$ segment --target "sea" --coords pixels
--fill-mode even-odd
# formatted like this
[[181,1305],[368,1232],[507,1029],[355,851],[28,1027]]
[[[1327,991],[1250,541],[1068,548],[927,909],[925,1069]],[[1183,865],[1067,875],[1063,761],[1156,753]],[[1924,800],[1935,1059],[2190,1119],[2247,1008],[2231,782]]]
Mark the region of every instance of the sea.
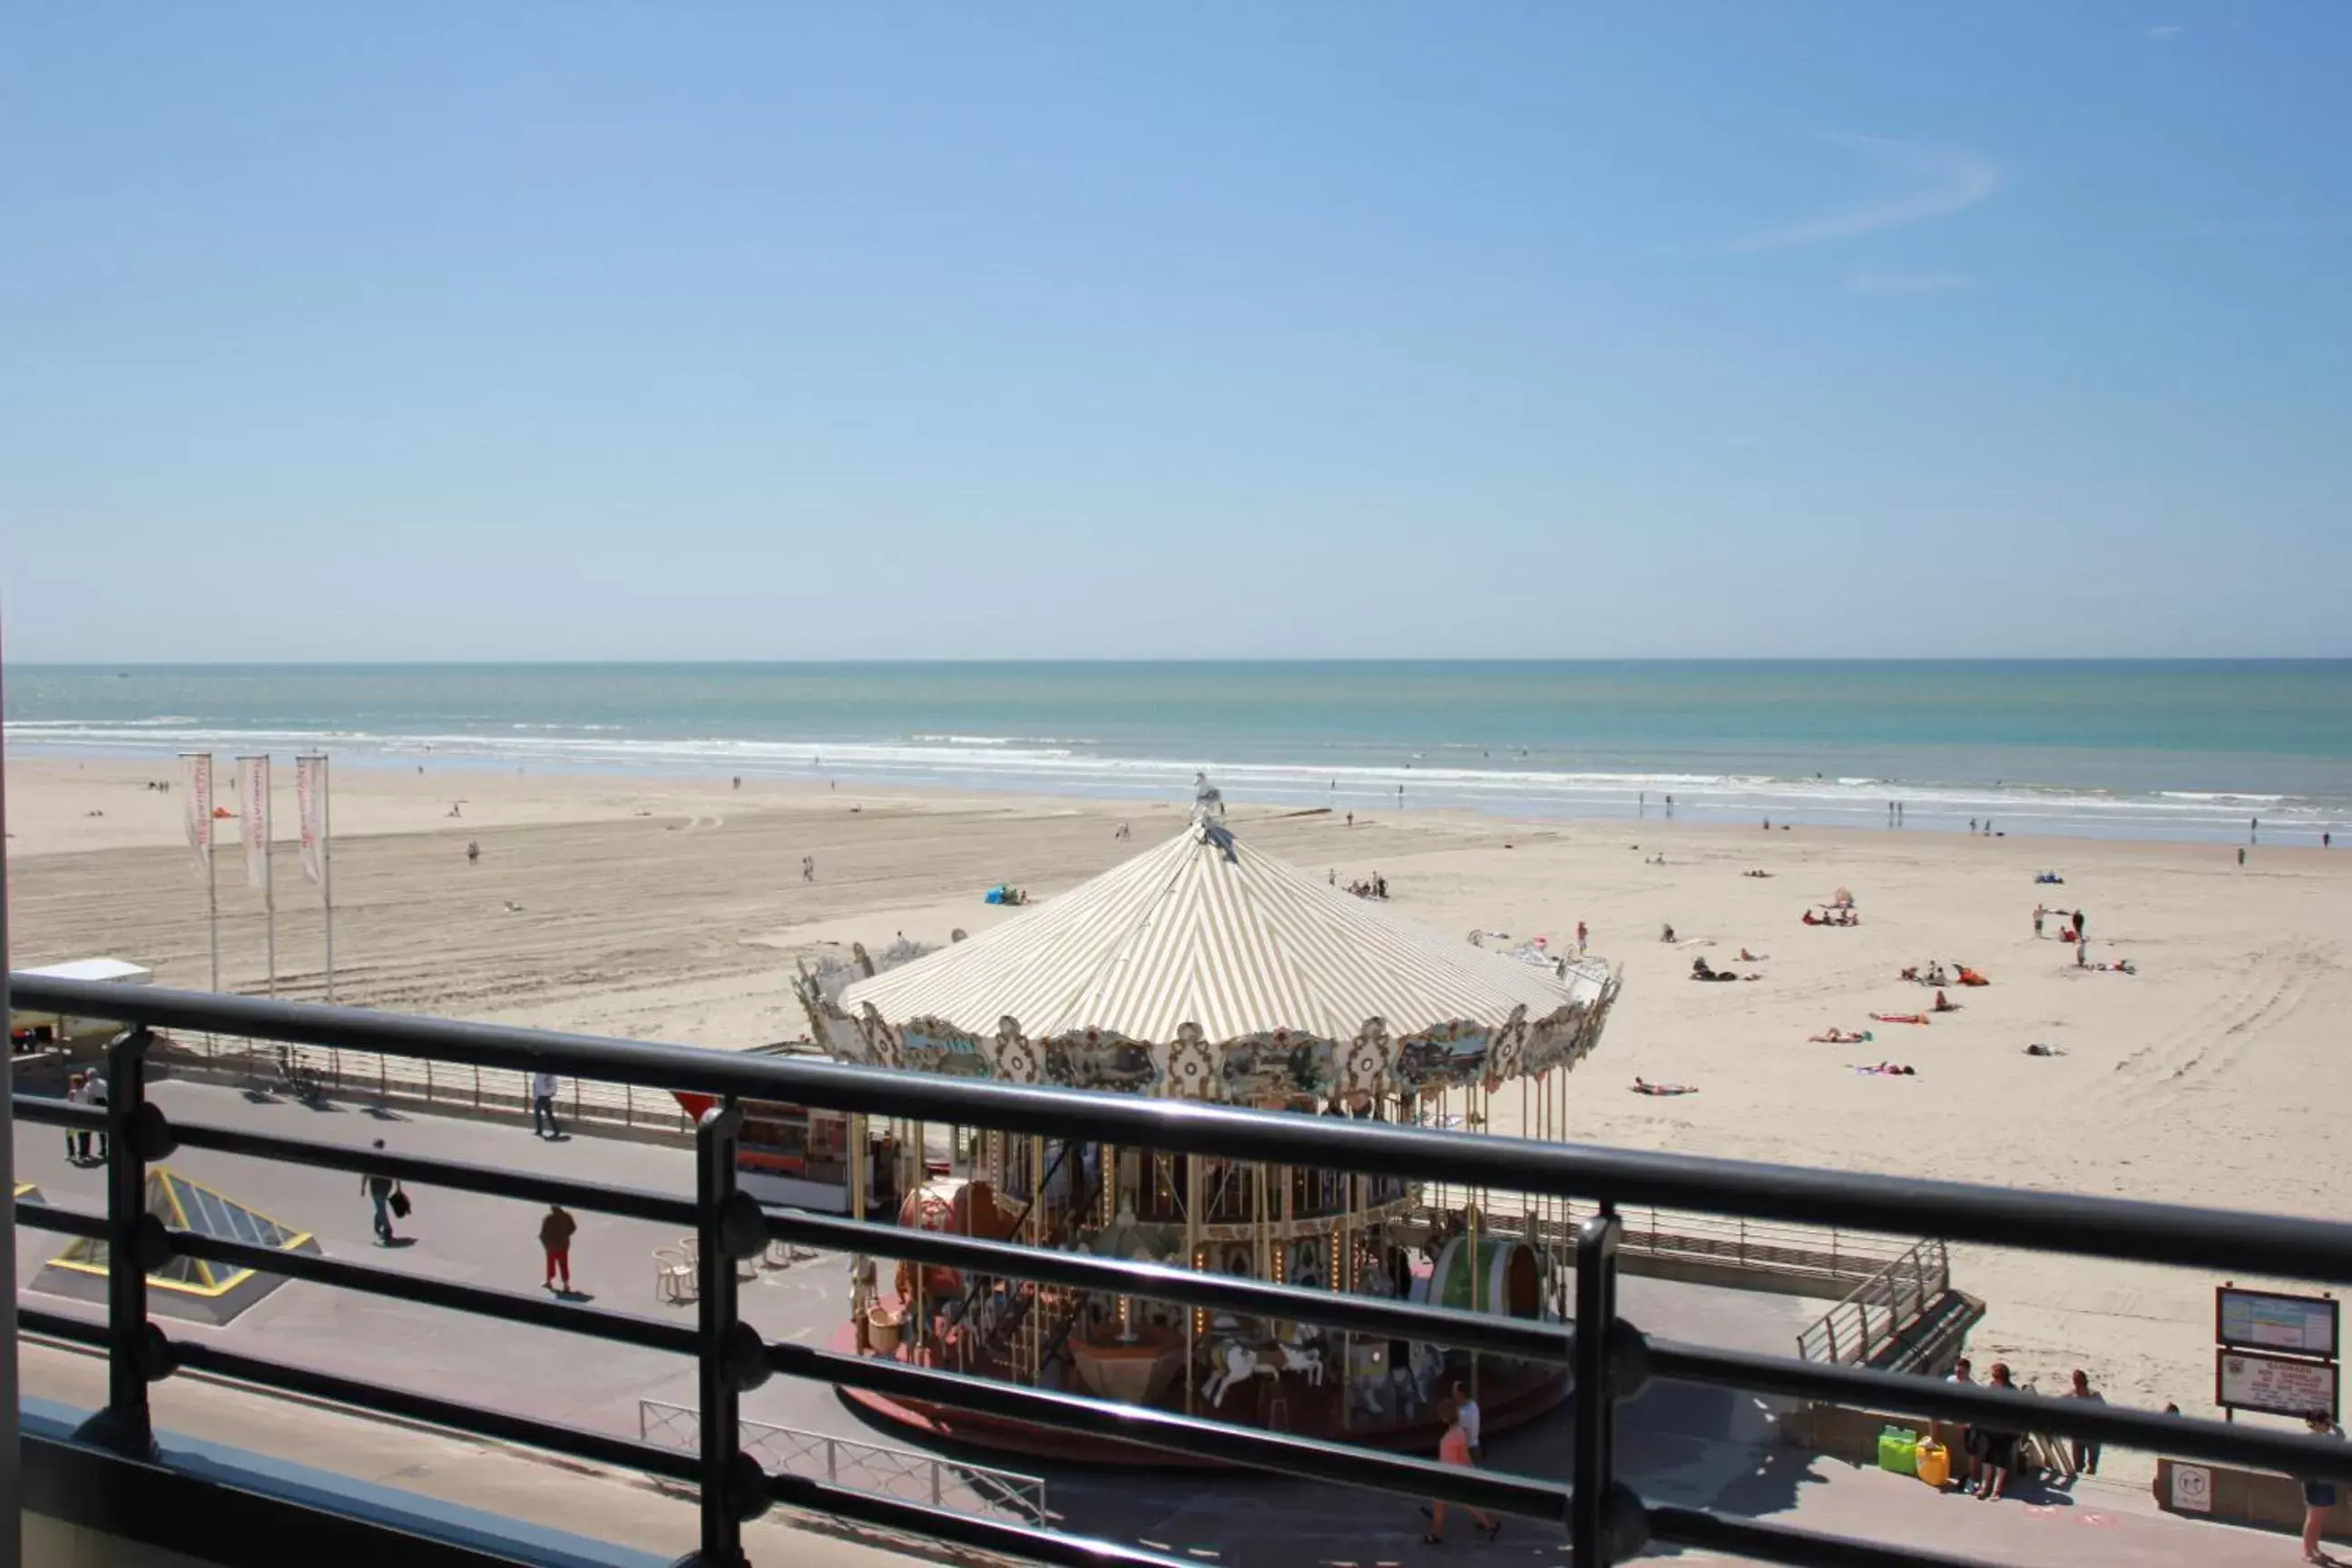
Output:
[[802,779],[1187,803],[1202,773],[1235,805],[1363,814],[1464,808],[1517,817],[1763,821],[1948,831],[2303,844],[2352,829],[2352,660],[2304,661],[1266,662],[10,666],[4,709],[8,753],[165,759],[177,752],[324,752],[352,763]]

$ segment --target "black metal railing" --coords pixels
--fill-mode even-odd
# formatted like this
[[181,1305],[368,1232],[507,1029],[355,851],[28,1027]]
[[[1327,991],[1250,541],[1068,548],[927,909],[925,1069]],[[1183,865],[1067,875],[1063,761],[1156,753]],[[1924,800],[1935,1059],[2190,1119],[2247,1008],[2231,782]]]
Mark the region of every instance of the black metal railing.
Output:
[[[111,1133],[106,1217],[20,1201],[19,1223],[107,1242],[107,1323],[20,1309],[24,1329],[102,1347],[110,1357],[109,1403],[85,1437],[135,1453],[152,1447],[147,1385],[187,1367],[699,1486],[699,1564],[737,1568],[742,1522],[778,1504],[1045,1563],[1173,1564],[1158,1552],[936,1510],[762,1470],[740,1447],[739,1397],[776,1373],[1374,1491],[1426,1497],[1565,1524],[1577,1563],[1622,1563],[1651,1541],[1795,1564],[1959,1564],[1969,1558],[1886,1547],[1691,1508],[1648,1505],[1614,1473],[1614,1408],[1653,1379],[1668,1379],[2125,1446],[2352,1483],[2352,1447],[2310,1436],[1650,1338],[1616,1310],[1617,1205],[1653,1203],[1733,1216],[1937,1235],[1958,1241],[2352,1285],[2352,1226],[2271,1215],[1444,1132],[1365,1121],[1013,1086],[339,1008],[117,985],[11,977],[12,1001],[118,1023],[105,1110],[20,1095],[19,1120]],[[736,1187],[737,1104],[762,1100],[1088,1142],[1601,1201],[1576,1233],[1575,1323],[1567,1325],[1468,1313],[761,1206]],[[1574,1443],[1566,1486],[798,1344],[767,1343],[737,1314],[736,1266],[772,1239],[1568,1365],[1574,1372]],[[692,1199],[204,1125],[175,1124],[144,1096],[143,1060],[159,1027],[351,1049],[709,1094],[720,1102],[697,1128],[697,1192]],[[698,1237],[699,1319],[690,1327],[169,1229],[144,1208],[146,1169],[184,1146],[689,1226]],[[147,1318],[146,1274],[176,1254],[692,1357],[700,1371],[700,1453],[689,1454],[170,1338]]]

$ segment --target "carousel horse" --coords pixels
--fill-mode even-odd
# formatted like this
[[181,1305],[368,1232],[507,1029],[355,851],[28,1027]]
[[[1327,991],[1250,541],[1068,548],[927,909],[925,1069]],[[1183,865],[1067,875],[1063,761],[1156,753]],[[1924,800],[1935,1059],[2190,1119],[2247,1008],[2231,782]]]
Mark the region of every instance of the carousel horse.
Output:
[[1274,1347],[1280,1359],[1278,1373],[1299,1373],[1311,1387],[1321,1388],[1325,1372],[1319,1347],[1294,1340],[1290,1342],[1278,1342]]

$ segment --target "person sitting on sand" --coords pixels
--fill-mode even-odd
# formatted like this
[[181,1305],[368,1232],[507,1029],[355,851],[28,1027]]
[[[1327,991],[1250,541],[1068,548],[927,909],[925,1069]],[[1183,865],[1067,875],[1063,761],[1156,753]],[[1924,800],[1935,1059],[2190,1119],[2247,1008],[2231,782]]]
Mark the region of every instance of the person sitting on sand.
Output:
[[1664,923],[1662,928],[1661,942],[1669,944],[1674,944],[1677,941],[1675,930],[1671,923]]
[[1962,963],[1958,969],[1958,984],[1963,986],[1978,987],[1990,985],[1990,982],[1981,973]]
[[1958,1005],[1950,1002],[1943,990],[1937,989],[1929,1011],[1935,1013],[1948,1013],[1959,1010]]
[[1655,1096],[1678,1096],[1698,1092],[1696,1086],[1675,1083],[1651,1083],[1636,1076],[1632,1086],[1632,1091],[1641,1094]]
[[1769,958],[1769,955],[1755,954],[1751,952],[1743,946],[1739,952],[1738,956],[1739,961],[1748,963],[1761,962]]
[[1938,960],[1930,963],[1922,983],[1928,985],[1940,987],[1949,984],[1948,976]]
[[1918,966],[1906,966],[1899,973],[1899,979],[1906,982],[1920,983],[1921,979]]
[[1808,926],[1814,926],[1827,923],[1817,917],[1812,910],[1807,909],[1801,917],[1801,923]]

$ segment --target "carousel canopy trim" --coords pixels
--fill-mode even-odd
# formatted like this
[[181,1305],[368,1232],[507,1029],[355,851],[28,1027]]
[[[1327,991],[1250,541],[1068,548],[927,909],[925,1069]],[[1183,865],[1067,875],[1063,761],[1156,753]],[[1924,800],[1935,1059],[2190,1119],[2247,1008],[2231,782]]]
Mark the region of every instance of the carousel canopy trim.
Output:
[[1188,1024],[1209,1042],[1286,1033],[1345,1041],[1377,1016],[1393,1037],[1460,1022],[1497,1029],[1517,1015],[1529,1023],[1604,1003],[1613,987],[1603,964],[1569,965],[1563,974],[1439,936],[1237,841],[1223,825],[1202,818],[1162,845],[984,934],[846,989],[840,1004],[853,1014],[868,1007],[888,1023],[933,1018],[985,1037],[1010,1017],[1031,1040],[1095,1030],[1140,1042],[1169,1042]]

